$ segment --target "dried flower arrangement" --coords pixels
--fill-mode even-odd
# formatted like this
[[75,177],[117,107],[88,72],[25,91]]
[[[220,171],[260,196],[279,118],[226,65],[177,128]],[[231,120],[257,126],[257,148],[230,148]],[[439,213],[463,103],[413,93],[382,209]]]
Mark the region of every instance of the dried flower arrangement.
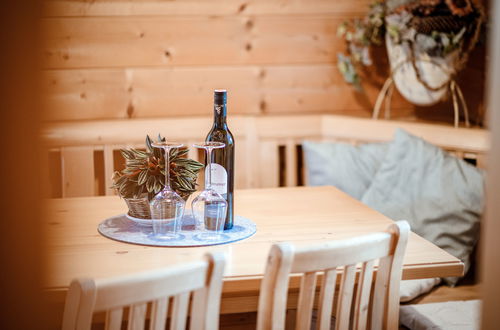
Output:
[[[456,52],[455,73],[463,68],[471,51],[477,43],[485,17],[483,7],[474,0],[389,0],[385,1],[378,1],[372,4],[368,13],[363,19],[346,22],[339,26],[338,35],[346,39],[348,55],[338,54],[338,67],[347,82],[351,83],[359,88],[360,80],[358,73],[359,66],[368,66],[372,64],[372,59],[370,55],[370,46],[381,46],[387,33],[393,43],[398,45],[405,43],[409,45],[412,52],[423,52],[432,57],[444,57],[451,53]],[[441,87],[430,87],[424,80],[418,79],[428,90],[436,90]],[[412,64],[416,67],[413,55]]]

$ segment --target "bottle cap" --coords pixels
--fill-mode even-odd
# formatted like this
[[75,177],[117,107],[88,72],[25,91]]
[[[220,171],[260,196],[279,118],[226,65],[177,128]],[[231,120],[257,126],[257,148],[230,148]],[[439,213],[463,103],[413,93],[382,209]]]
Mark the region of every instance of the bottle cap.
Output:
[[227,98],[227,90],[223,89],[218,89],[214,91],[214,103],[217,104],[226,104]]

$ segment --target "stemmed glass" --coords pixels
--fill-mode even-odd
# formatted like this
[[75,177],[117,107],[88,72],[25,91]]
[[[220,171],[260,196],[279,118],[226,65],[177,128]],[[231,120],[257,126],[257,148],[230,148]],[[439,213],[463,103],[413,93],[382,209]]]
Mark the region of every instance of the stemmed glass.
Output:
[[175,191],[171,189],[170,182],[170,164],[169,157],[171,149],[183,147],[183,145],[179,143],[159,141],[152,143],[152,146],[156,148],[160,148],[164,150],[165,163],[165,183],[164,187],[150,202],[150,207],[152,219],[154,238],[161,240],[169,240],[176,239],[180,236],[178,233],[181,221],[184,213],[185,202]]
[[211,179],[212,173],[212,153],[213,149],[222,148],[226,145],[220,142],[204,142],[192,145],[197,148],[204,149],[206,153],[207,165],[207,169],[205,172],[205,189],[192,201],[192,209],[193,215],[197,224],[197,228],[204,229],[204,232],[200,233],[197,237],[202,240],[206,240],[211,241],[221,239],[225,221],[227,208],[227,200],[212,188],[212,183]]

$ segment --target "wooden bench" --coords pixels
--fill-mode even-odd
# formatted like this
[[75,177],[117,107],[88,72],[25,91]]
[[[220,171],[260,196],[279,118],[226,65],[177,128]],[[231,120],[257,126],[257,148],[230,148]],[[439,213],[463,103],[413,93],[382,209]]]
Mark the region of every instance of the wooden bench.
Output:
[[[468,129],[432,124],[378,120],[332,115],[306,115],[302,116],[234,116],[229,119],[229,126],[235,137],[236,145],[236,164],[235,183],[237,189],[304,185],[306,181],[301,150],[302,140],[327,141],[341,141],[354,144],[369,142],[381,142],[391,140],[395,129],[400,127],[483,168],[485,156],[488,149],[488,132],[483,129]],[[93,121],[47,124],[41,132],[48,152],[45,161],[49,166],[48,184],[51,188],[51,197],[66,197],[104,195],[111,195],[115,192],[110,188],[112,173],[123,166],[123,160],[118,150],[125,147],[143,147],[146,134],[155,136],[160,133],[169,139],[183,142],[189,146],[196,142],[204,139],[211,126],[212,119],[205,117],[180,117],[174,118]],[[191,147],[189,157],[198,160],[200,155]]]

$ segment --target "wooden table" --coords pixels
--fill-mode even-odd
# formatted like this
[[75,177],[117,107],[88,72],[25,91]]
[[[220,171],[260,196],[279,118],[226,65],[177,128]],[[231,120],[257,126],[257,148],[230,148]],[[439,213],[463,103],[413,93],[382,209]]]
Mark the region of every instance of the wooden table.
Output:
[[[97,225],[107,217],[127,212],[126,204],[117,197],[101,197],[73,198],[50,200],[47,204],[48,269],[45,287],[49,289],[49,299],[56,304],[63,304],[66,290],[72,278],[83,276],[101,278],[158,268],[200,258],[207,250],[224,250],[229,257],[223,292],[222,313],[256,312],[259,286],[269,248],[274,242],[289,241],[299,245],[350,237],[386,229],[391,220],[332,187],[297,187],[250,190],[235,191],[235,213],[251,219],[257,224],[257,234],[242,241],[225,245],[200,248],[171,248],[142,246],[118,242],[101,236],[97,231]],[[443,250],[415,234],[411,234],[404,262],[403,279],[411,279],[435,277],[458,276],[463,273],[463,263]],[[298,287],[298,280],[291,280],[291,286]]]

